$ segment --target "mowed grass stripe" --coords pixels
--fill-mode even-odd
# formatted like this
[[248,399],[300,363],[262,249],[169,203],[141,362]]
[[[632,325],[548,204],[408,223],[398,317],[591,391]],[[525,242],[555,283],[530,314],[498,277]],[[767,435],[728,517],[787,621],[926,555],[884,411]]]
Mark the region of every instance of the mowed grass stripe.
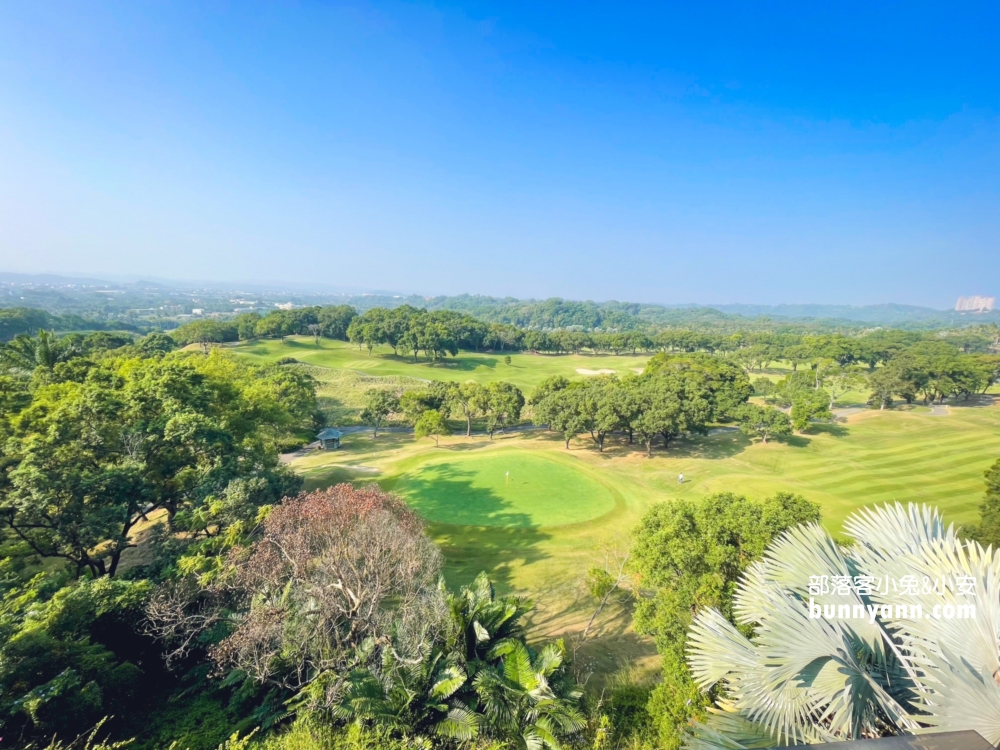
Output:
[[[936,482],[977,474],[981,478],[982,474],[996,458],[998,452],[985,450],[971,453],[934,459],[916,460],[910,464],[886,470],[877,465],[868,466],[858,470],[842,471],[839,476],[825,475],[819,479],[802,476],[799,480],[820,487],[841,487],[845,489],[854,489],[855,484],[874,477],[878,479],[911,478],[923,482],[930,480]],[[979,473],[974,470],[977,464],[983,467]]]
[[971,456],[978,458],[995,455],[1000,448],[1000,438],[984,440],[984,435],[966,436],[944,444],[930,441],[919,442],[915,441],[903,455],[891,461],[885,461],[884,455],[877,452],[859,452],[852,447],[851,453],[828,454],[826,457],[827,465],[822,468],[801,471],[798,475],[803,481],[822,481],[825,477],[836,476],[847,468],[854,468],[867,471],[893,471],[904,470],[916,464],[926,463],[932,465],[945,461],[966,460]]

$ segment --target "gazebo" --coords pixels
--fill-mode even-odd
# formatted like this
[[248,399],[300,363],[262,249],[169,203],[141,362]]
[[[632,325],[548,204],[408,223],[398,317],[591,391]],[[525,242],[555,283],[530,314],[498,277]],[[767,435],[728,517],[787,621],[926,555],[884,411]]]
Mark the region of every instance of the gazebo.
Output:
[[343,433],[336,429],[331,427],[327,427],[320,431],[316,436],[320,443],[321,449],[339,449],[341,440]]

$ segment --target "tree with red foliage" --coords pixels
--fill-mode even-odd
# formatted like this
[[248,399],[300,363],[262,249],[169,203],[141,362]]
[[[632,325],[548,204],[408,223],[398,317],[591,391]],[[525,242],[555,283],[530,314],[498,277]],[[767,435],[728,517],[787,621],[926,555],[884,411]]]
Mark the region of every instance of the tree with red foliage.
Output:
[[210,649],[211,656],[221,669],[240,669],[254,679],[297,691],[321,674],[339,673],[350,667],[359,646],[368,641],[397,648],[417,647],[436,632],[445,618],[437,584],[441,568],[440,553],[424,533],[421,521],[401,500],[375,486],[357,488],[345,484],[287,499],[273,509],[263,523],[259,537],[249,545],[231,550],[227,573],[198,594],[198,603],[175,587],[164,591],[148,613],[157,633],[176,643],[194,644],[189,628],[202,631],[228,621],[230,633]]

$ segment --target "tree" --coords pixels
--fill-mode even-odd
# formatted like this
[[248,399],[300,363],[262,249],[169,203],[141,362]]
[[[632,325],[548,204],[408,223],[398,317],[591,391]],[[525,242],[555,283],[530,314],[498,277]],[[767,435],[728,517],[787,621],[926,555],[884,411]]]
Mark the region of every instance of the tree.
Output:
[[153,692],[160,652],[154,641],[136,636],[132,627],[143,618],[143,607],[153,588],[148,581],[128,581],[117,579],[80,580],[64,587],[58,577],[43,573],[20,588],[5,591],[0,658],[0,725],[5,737],[17,737],[16,746],[27,747],[34,735],[47,743],[54,734],[75,736],[114,711],[117,715],[134,707],[136,698],[148,700]]
[[607,435],[621,426],[621,418],[615,407],[617,403],[613,392],[618,389],[618,383],[615,378],[601,377],[589,379],[580,390],[579,403],[586,425],[590,432],[593,440],[598,447],[599,451],[603,452],[604,443]]
[[482,413],[487,401],[487,393],[483,386],[473,381],[452,386],[449,391],[448,404],[449,408],[457,410],[466,421],[467,429],[466,436],[471,437],[472,418]]
[[143,357],[151,357],[161,354],[165,354],[176,349],[176,343],[171,337],[165,334],[157,332],[153,332],[142,338],[136,342],[136,351]]
[[621,429],[628,434],[629,445],[633,443],[634,439],[635,423],[641,413],[642,408],[640,378],[633,376],[628,376],[620,380],[612,381],[604,390],[599,409],[604,420],[612,425],[611,429]]
[[537,405],[554,392],[564,390],[570,385],[570,381],[562,375],[556,375],[543,379],[536,387],[528,401],[532,405]]
[[447,405],[451,384],[439,381],[434,381],[423,388],[415,388],[405,391],[400,398],[400,408],[408,421],[414,423],[425,411],[436,410],[445,413],[447,409]]
[[991,354],[989,355],[980,355],[977,359],[978,364],[982,373],[981,377],[982,393],[985,393],[991,386],[1000,382],[1000,355]]
[[364,423],[373,426],[373,437],[377,437],[378,429],[387,417],[391,414],[399,411],[400,407],[399,397],[394,392],[378,388],[373,388],[365,392],[363,409],[359,417]]
[[565,447],[568,451],[571,439],[584,430],[589,430],[590,426],[584,409],[582,388],[577,384],[573,386],[552,391],[534,406],[534,415],[537,420],[548,425],[551,430],[561,433],[565,443]]
[[525,403],[524,397],[520,389],[513,384],[501,381],[494,381],[485,387],[484,411],[487,418],[489,436],[492,441],[494,431],[499,427],[502,432],[508,424],[519,419]]
[[356,316],[350,323],[347,330],[347,338],[349,342],[357,344],[360,352],[364,342],[367,337],[367,332],[362,318]]
[[643,376],[651,376],[660,373],[686,373],[689,378],[697,383],[699,389],[708,394],[712,409],[712,418],[726,420],[753,395],[753,387],[748,376],[739,365],[724,358],[698,353],[671,355],[660,353],[651,358],[644,369]]
[[320,327],[321,334],[325,337],[344,341],[348,340],[348,330],[350,325],[357,316],[355,309],[348,305],[322,307],[317,314],[317,322]]
[[[307,375],[275,367],[262,368],[238,362],[220,353],[204,358],[170,359],[107,358],[81,369],[69,367],[79,360],[56,367],[53,381],[34,389],[0,455],[7,470],[5,483],[0,484],[0,525],[40,556],[65,560],[78,576],[87,570],[94,577],[115,575],[123,552],[134,545],[131,529],[151,512],[163,508],[175,523],[224,499],[235,482],[260,479],[270,490],[261,495],[260,502],[271,502],[299,486],[300,480],[279,464],[276,443],[282,436],[309,423],[315,408],[314,384]],[[217,522],[213,534],[225,531],[225,523]]]
[[980,517],[980,523],[969,530],[969,536],[984,546],[992,546],[1000,550],[1000,458],[985,472],[986,484],[986,492],[983,502],[979,507]]
[[80,348],[69,341],[62,341],[54,334],[45,330],[40,330],[36,338],[23,334],[18,335],[12,340],[0,346],[0,367],[7,371],[20,376],[28,376],[38,368],[50,370],[58,363],[67,361],[82,353]]
[[657,436],[662,436],[665,449],[669,449],[670,441],[687,433],[705,433],[714,413],[713,404],[714,394],[695,370],[657,372],[650,376],[644,376],[640,394],[640,413],[634,424],[634,428],[647,447],[647,455],[651,453],[653,439]]
[[[824,743],[932,731],[976,730],[992,744],[1000,743],[1000,689],[994,677],[1000,670],[995,634],[1000,618],[995,607],[979,608],[973,616],[941,617],[936,613],[960,610],[981,603],[995,576],[997,552],[963,540],[941,518],[935,507],[897,504],[857,511],[844,524],[853,544],[839,546],[818,523],[788,530],[737,585],[731,616],[714,608],[702,608],[690,629],[688,665],[701,690],[724,685],[724,698],[693,726],[687,747],[698,749]],[[891,579],[902,584],[886,591],[865,582]]]
[[434,361],[449,354],[453,356],[457,355],[458,351],[457,343],[448,327],[442,323],[421,317],[417,317],[414,322],[417,327],[415,331],[416,335],[416,346],[427,354]]
[[839,366],[828,371],[825,377],[823,385],[829,396],[828,410],[833,409],[837,399],[849,391],[863,387],[866,381],[864,377],[856,370],[846,367]]
[[239,340],[244,341],[252,340],[258,337],[257,328],[262,316],[255,312],[248,312],[237,315],[232,322],[236,327]]
[[833,417],[829,409],[829,397],[823,389],[811,390],[806,389],[795,393],[792,398],[791,417],[794,429],[800,432],[806,430],[814,419],[829,419]]
[[789,416],[775,407],[752,404],[745,404],[738,413],[739,425],[742,432],[750,438],[760,438],[765,445],[770,437],[784,437],[792,434],[792,422]]
[[868,386],[871,392],[867,403],[872,406],[878,406],[879,410],[884,410],[887,406],[891,407],[893,402],[893,396],[903,390],[903,384],[895,367],[883,367],[872,372],[868,379]]
[[207,352],[210,345],[237,341],[240,337],[237,328],[233,323],[227,323],[210,320],[200,320],[192,322],[170,331],[169,335],[182,347],[194,343],[201,344],[202,348]]
[[712,606],[728,617],[733,616],[732,599],[738,582],[778,535],[797,524],[819,520],[819,507],[793,494],[781,493],[762,501],[728,493],[721,493],[699,500],[677,499],[652,506],[635,529],[631,565],[638,578],[638,584],[647,594],[638,600],[634,616],[636,631],[653,636],[663,660],[663,682],[655,689],[648,708],[658,726],[663,746],[677,748],[680,734],[692,713],[699,714],[705,703],[692,682],[685,665],[685,638],[694,613]]
[[811,351],[809,347],[801,344],[785,347],[782,353],[784,359],[788,361],[792,366],[793,372],[797,371],[799,365],[805,364],[811,359]]
[[414,436],[418,439],[426,437],[431,437],[435,440],[435,445],[439,446],[439,437],[451,434],[451,431],[443,415],[439,411],[431,409],[423,412],[416,421],[414,428]]
[[176,596],[176,586],[165,586],[150,612],[159,633],[169,644],[190,644],[189,631],[223,627],[229,633],[211,649],[211,657],[222,670],[242,670],[255,681],[297,691],[319,682],[309,698],[326,707],[337,700],[359,649],[370,639],[377,643],[392,639],[406,659],[416,656],[428,633],[432,635],[442,626],[443,611],[436,603],[441,554],[424,533],[422,523],[404,502],[374,486],[358,488],[345,484],[284,500],[267,515],[258,538],[250,546],[233,548],[227,562],[230,571],[192,601]]
[[393,647],[383,647],[380,658],[369,658],[366,665],[350,673],[342,699],[335,709],[335,715],[392,730],[403,735],[434,735],[466,745],[477,738],[496,740],[505,747],[560,749],[560,739],[578,732],[585,724],[576,704],[581,694],[568,673],[562,641],[546,645],[537,651],[527,644],[522,618],[532,609],[528,603],[514,596],[497,596],[485,574],[480,574],[472,584],[456,593],[442,595],[449,619],[443,636],[424,646],[421,657],[405,661],[397,656]]

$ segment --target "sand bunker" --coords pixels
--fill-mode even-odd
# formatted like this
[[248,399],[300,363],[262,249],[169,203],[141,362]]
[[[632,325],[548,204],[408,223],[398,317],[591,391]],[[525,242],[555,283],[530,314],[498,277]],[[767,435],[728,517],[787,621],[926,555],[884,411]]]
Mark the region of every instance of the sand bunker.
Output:
[[584,368],[577,368],[576,371],[578,374],[591,376],[594,375],[602,375],[615,374],[617,370],[609,369],[602,369],[596,370]]

